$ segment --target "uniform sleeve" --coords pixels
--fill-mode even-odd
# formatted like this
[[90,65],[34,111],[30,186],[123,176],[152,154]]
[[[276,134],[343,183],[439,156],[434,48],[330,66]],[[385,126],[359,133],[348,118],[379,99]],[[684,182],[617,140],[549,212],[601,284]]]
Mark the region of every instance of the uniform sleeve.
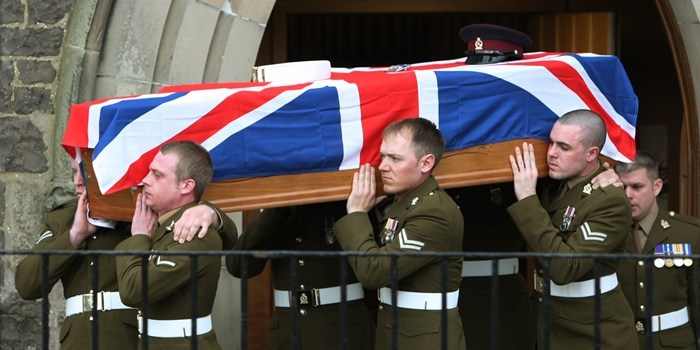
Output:
[[[69,239],[69,232],[72,222],[73,214],[69,208],[47,214],[45,221],[45,226],[41,234],[37,239],[34,250],[75,250]],[[15,283],[18,293],[23,299],[32,300],[43,297],[42,291],[43,269],[43,255],[32,254],[26,256],[18,265],[15,272]],[[74,255],[61,254],[49,256],[48,275],[49,290],[53,287],[78,256]]]
[[[688,272],[688,279],[687,283],[688,287],[688,304],[690,308],[690,314],[692,323],[696,334],[696,338],[700,340],[700,266],[698,266],[699,260],[694,260]],[[694,256],[700,254],[700,229],[695,227],[694,233],[696,238],[691,248],[691,252]]]
[[[594,198],[588,197],[593,202],[587,203],[588,211],[576,216],[570,225],[571,234],[566,242],[554,226],[547,212],[540,204],[537,197],[533,195],[517,202],[508,208],[509,213],[532,249],[537,252],[574,254],[579,253],[610,253],[622,245],[627,236],[631,221],[631,213],[628,200],[622,196],[615,196],[602,192],[597,194]],[[575,257],[551,259],[551,278],[554,283],[565,284],[578,280],[589,272],[593,267],[593,260]]]
[[[339,242],[343,250],[373,253],[389,253],[402,252],[414,254],[421,251],[450,251],[450,234],[454,230],[448,217],[437,207],[418,207],[412,210],[411,215],[406,217],[404,226],[395,233],[393,240],[387,246],[379,247],[374,240],[372,226],[367,214],[358,212],[347,215],[337,222],[334,229]],[[378,255],[369,257],[349,257],[349,261],[358,279],[366,288],[377,289],[391,284],[392,259]],[[426,255],[400,258],[397,264],[398,281],[405,278],[421,268],[439,261],[437,257]]]
[[[191,258],[187,255],[159,255],[155,252],[147,262],[148,286],[148,302],[154,303],[159,301],[179,290],[191,281]],[[125,305],[133,307],[140,307],[142,298],[142,255],[117,255],[117,273],[120,296]],[[208,238],[194,240],[181,244],[171,240],[164,250],[169,251],[197,251],[220,250],[222,245],[214,246]],[[136,235],[120,243],[115,250],[128,250],[149,251],[152,246],[151,239],[144,235]],[[199,275],[208,267],[200,258],[198,266]],[[206,235],[216,234],[213,228]]]
[[[272,248],[275,242],[275,238],[279,236],[283,232],[289,221],[291,213],[291,208],[274,208],[263,210],[249,225],[245,232],[240,236],[233,249],[238,251],[257,250],[268,250]],[[242,260],[241,256],[232,255],[226,257],[226,263],[227,271],[234,276],[240,278],[241,274]],[[247,261],[247,269],[249,277],[258,275],[263,271],[268,259],[263,259],[249,258]]]
[[213,204],[207,202],[203,202],[212,208],[218,215],[222,223],[221,227],[217,231],[222,240],[223,250],[231,250],[237,241],[238,237],[238,231],[234,221],[224,212]]

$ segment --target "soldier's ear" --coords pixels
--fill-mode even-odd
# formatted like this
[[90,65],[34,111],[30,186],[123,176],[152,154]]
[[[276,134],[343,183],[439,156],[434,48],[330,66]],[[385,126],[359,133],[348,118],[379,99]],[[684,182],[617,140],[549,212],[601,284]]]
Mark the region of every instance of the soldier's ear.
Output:
[[435,156],[432,154],[427,154],[422,157],[419,161],[419,165],[422,173],[429,173],[432,171],[435,164]]
[[194,191],[195,187],[195,183],[194,179],[185,179],[180,182],[180,191],[182,195],[185,195],[190,193]]
[[659,178],[659,179],[654,180],[652,184],[653,191],[655,196],[658,196],[662,189],[663,185],[663,180]]

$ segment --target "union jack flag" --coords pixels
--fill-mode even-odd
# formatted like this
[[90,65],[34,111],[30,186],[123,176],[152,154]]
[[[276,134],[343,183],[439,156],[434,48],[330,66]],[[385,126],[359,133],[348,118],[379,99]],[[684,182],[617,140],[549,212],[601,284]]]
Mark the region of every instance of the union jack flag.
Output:
[[549,53],[529,53],[523,60],[487,65],[464,65],[464,58],[414,64],[405,69],[393,71],[383,68],[332,68],[331,79],[291,85],[268,83],[230,83],[171,86],[153,94],[103,99],[72,106],[63,145],[72,156],[79,157],[83,148],[93,149],[93,167],[101,193],[107,194],[138,185],[148,172],[148,166],[162,144],[169,141],[188,139],[199,142],[210,151],[214,162],[214,180],[237,178],[354,169],[365,163],[378,164],[382,130],[389,123],[399,119],[419,116],[434,121],[447,140],[447,151],[522,138],[548,139],[550,129],[558,117],[571,110],[590,109],[602,116],[607,126],[608,138],[602,153],[618,161],[630,162],[635,156],[635,130],[638,102],[624,69],[616,57],[591,54]]

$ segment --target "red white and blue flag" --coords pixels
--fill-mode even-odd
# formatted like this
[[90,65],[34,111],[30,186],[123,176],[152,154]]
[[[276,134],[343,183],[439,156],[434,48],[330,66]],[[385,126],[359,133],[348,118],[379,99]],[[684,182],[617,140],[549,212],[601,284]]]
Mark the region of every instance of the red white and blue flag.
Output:
[[93,167],[101,193],[107,194],[138,185],[148,172],[148,166],[162,144],[174,140],[195,140],[209,150],[214,162],[214,180],[353,169],[364,163],[378,164],[382,129],[392,121],[417,116],[435,121],[445,137],[448,151],[523,138],[548,139],[550,129],[559,116],[574,109],[590,109],[602,116],[608,129],[608,138],[602,154],[625,163],[635,158],[635,130],[638,102],[625,71],[616,57],[587,54],[531,53],[518,61],[485,65],[464,65],[464,59],[414,64],[403,70],[390,72],[385,68],[332,69],[331,79],[291,85],[268,83],[234,83],[173,86],[152,94],[104,99],[72,106],[63,145],[72,156],[79,156],[84,148],[93,149]]

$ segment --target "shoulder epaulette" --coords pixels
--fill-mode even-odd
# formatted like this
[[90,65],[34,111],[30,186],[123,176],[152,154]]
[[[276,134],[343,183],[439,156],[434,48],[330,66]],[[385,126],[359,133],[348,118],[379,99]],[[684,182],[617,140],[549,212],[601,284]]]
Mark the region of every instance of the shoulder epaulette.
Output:
[[672,211],[668,211],[668,215],[674,220],[680,221],[689,224],[699,227],[700,227],[700,220],[694,217]]

